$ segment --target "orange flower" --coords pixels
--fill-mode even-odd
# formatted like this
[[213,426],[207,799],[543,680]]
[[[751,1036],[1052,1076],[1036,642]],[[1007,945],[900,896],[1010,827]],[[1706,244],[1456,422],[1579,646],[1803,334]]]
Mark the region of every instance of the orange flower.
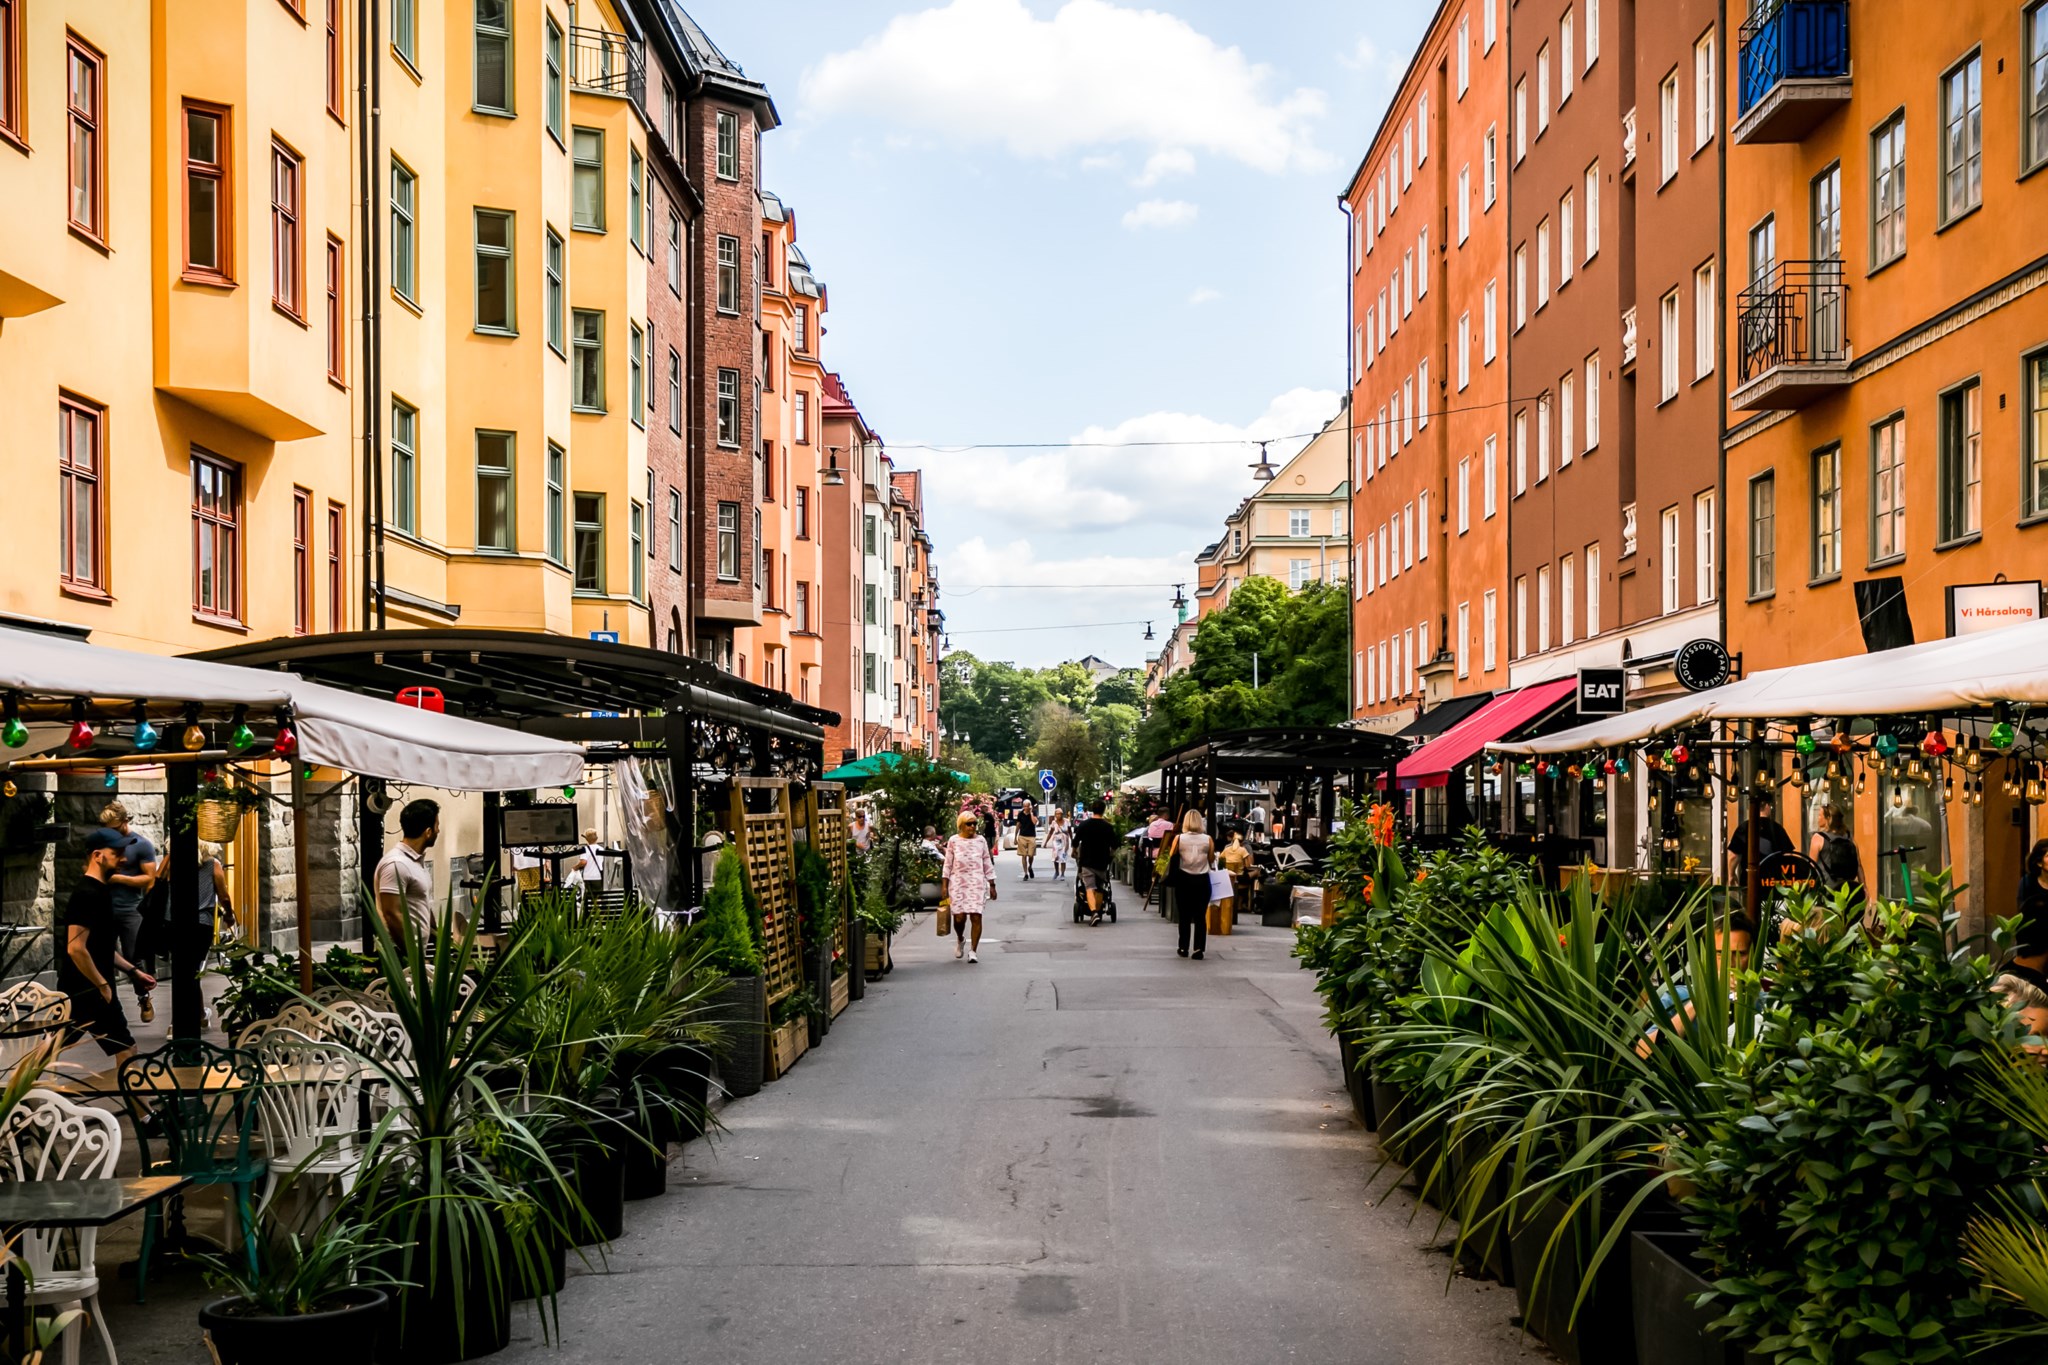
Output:
[[1414,878],[1415,883],[1419,884],[1427,880],[1428,874],[1428,868],[1423,868],[1418,870]]
[[1374,879],[1368,876],[1363,879],[1363,894],[1366,899],[1370,900],[1374,893]]
[[1391,805],[1375,804],[1370,808],[1368,816],[1369,828],[1375,842],[1384,847],[1390,846],[1394,843],[1395,813]]

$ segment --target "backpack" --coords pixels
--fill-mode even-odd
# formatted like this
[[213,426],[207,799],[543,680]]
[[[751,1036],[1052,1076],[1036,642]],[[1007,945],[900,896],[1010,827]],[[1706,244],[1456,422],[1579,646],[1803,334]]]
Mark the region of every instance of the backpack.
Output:
[[1831,890],[1861,884],[1861,869],[1854,842],[1845,836],[1837,833],[1828,833],[1823,835],[1823,844],[1816,861]]

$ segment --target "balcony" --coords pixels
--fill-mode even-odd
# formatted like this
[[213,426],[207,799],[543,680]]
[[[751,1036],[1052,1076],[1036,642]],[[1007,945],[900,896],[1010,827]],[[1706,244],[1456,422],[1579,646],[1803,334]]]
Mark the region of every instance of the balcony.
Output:
[[1840,259],[1817,261],[1789,261],[1781,264],[1765,279],[1738,295],[1736,332],[1739,355],[1737,385],[1730,398],[1734,408],[1752,410],[1793,409],[1847,386],[1852,354],[1846,335],[1846,288]]
[[627,98],[645,112],[646,75],[644,49],[639,41],[626,35],[599,28],[575,27],[570,30],[570,80],[573,90]]
[[1738,145],[1797,142],[1851,97],[1848,0],[1752,0],[1752,12],[1740,30],[1738,108],[1732,136]]
[[1632,306],[1623,312],[1621,319],[1621,369],[1624,374],[1631,371],[1636,363],[1638,343],[1637,318],[1636,309]]
[[1622,117],[1622,172],[1624,179],[1632,175],[1636,164],[1637,154],[1636,109],[1632,107]]

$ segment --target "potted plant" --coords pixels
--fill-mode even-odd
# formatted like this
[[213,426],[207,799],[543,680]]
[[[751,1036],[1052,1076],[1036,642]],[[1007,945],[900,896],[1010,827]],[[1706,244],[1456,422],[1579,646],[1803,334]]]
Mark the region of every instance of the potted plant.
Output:
[[195,828],[200,839],[223,844],[233,841],[245,814],[262,807],[268,797],[254,785],[237,783],[222,775],[216,774],[203,781],[196,791],[180,800],[172,820],[173,828],[179,831]]
[[770,1035],[772,1062],[772,1078],[781,1078],[810,1047],[810,1019],[820,1008],[817,997],[808,985],[804,983],[776,1002],[771,1011],[772,1029]]
[[207,1284],[225,1295],[201,1307],[198,1315],[204,1338],[220,1365],[355,1365],[372,1358],[389,1300],[385,1286],[392,1282],[382,1266],[398,1248],[358,1222],[331,1217],[304,1237],[295,1231],[267,1247],[254,1273],[242,1257],[203,1257]]
[[[296,954],[285,954],[248,944],[238,944],[223,950],[223,965],[216,970],[226,981],[215,1002],[224,1033],[232,1039],[253,1022],[275,1017],[285,1006],[301,1002]],[[314,989],[330,987],[361,991],[378,975],[377,959],[334,944],[314,965]]]
[[697,932],[704,938],[704,967],[725,979],[717,1004],[727,1037],[715,1052],[722,1086],[728,1094],[739,1098],[757,1093],[763,1081],[764,1028],[767,1010],[759,944],[748,915],[743,861],[737,849],[728,844],[720,853]]

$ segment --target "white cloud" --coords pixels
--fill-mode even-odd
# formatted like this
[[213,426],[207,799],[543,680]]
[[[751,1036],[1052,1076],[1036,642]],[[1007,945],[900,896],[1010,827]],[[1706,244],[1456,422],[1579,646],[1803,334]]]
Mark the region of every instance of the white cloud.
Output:
[[1126,212],[1122,218],[1122,225],[1126,230],[1135,231],[1156,228],[1174,228],[1186,226],[1195,220],[1199,212],[1198,206],[1185,201],[1152,199],[1142,202]]
[[1188,301],[1191,306],[1200,306],[1220,300],[1223,296],[1220,290],[1207,286],[1203,286],[1196,289],[1189,297]]
[[1406,57],[1398,55],[1385,55],[1370,36],[1361,36],[1349,53],[1339,53],[1336,59],[1340,65],[1348,69],[1369,74],[1396,85],[1405,74]]
[[1149,188],[1172,176],[1192,175],[1196,169],[1197,163],[1192,153],[1182,148],[1169,148],[1155,152],[1148,159],[1144,170],[1132,183],[1139,188]]
[[1274,71],[1160,10],[1126,8],[1106,0],[1067,0],[1048,18],[1037,18],[1021,0],[952,0],[944,5],[898,16],[856,48],[829,55],[803,74],[799,99],[808,112],[873,116],[963,142],[997,142],[1022,158],[1053,159],[1078,151],[1135,144],[1153,158],[1167,153],[1161,173],[1191,162],[1193,151],[1211,152],[1268,173],[1324,168],[1329,160],[1313,143],[1310,126],[1327,111],[1326,96],[1311,87],[1280,92]]

